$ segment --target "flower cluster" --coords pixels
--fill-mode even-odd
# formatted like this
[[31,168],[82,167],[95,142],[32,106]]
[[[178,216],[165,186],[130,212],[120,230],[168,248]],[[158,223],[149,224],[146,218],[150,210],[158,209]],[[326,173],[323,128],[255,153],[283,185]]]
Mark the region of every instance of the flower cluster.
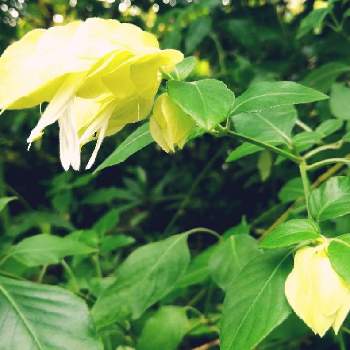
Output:
[[183,59],[183,54],[176,50],[161,50],[155,37],[134,25],[106,19],[92,18],[85,21],[76,21],[66,25],[53,27],[49,29],[37,29],[28,33],[20,40],[9,46],[0,58],[0,110],[29,108],[47,102],[49,103],[37,124],[28,137],[29,144],[42,137],[44,129],[57,121],[59,125],[60,155],[61,163],[66,171],[71,167],[77,171],[80,167],[81,159],[80,152],[82,146],[93,139],[97,139],[95,148],[85,168],[90,168],[93,164],[104,137],[114,134],[120,130],[127,124],[136,122],[145,118],[151,111],[162,77],[161,73],[170,71],[179,62]]

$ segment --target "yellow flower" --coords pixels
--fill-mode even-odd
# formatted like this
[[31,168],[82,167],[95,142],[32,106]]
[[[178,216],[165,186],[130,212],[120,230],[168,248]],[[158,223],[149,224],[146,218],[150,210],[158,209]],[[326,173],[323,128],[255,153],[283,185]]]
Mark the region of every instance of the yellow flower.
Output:
[[175,152],[176,147],[181,149],[194,131],[196,127],[195,122],[173,102],[166,92],[157,98],[154,107],[150,120],[150,131],[153,138],[166,153]]
[[285,285],[285,294],[290,305],[296,313],[314,332],[322,337],[331,326],[337,334],[350,309],[350,288],[333,269],[327,254],[327,242],[325,239],[324,243],[314,247],[307,247],[299,249],[296,254],[294,260],[294,267],[287,279]]
[[286,0],[287,6],[287,8],[291,14],[295,16],[299,14],[304,11],[304,6],[305,0]]
[[313,7],[315,10],[318,9],[326,8],[330,5],[329,4],[327,1],[323,0],[316,0],[314,3]]
[[60,129],[61,162],[66,170],[71,166],[77,170],[80,165],[80,147],[97,135],[98,139],[94,153],[88,164],[91,168],[95,156],[104,136],[117,132],[125,125],[145,118],[150,111],[161,80],[161,71],[170,71],[183,57],[181,52],[174,50],[160,50],[157,39],[151,34],[143,31],[135,25],[97,18],[92,18],[83,22],[78,21],[62,26],[53,27],[47,30],[37,29],[30,32],[21,39],[8,47],[0,58],[0,110],[29,108],[45,102],[50,102],[37,125],[32,131],[28,139],[29,144],[41,137],[46,126],[58,121]]

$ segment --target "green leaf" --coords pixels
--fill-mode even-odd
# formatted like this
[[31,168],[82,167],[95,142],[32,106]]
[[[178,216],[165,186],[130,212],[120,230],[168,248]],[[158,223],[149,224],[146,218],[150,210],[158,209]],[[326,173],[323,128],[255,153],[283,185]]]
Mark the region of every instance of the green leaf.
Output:
[[135,239],[133,237],[121,234],[111,236],[107,236],[102,239],[100,249],[102,254],[104,254],[117,249],[128,246],[134,243],[135,243]]
[[191,74],[197,63],[197,59],[193,56],[189,56],[191,57],[187,57],[175,66],[174,70],[170,73],[166,75],[166,78],[174,80],[182,81],[184,80]]
[[259,171],[260,177],[262,181],[266,181],[269,177],[271,173],[271,169],[273,164],[273,160],[271,152],[267,150],[265,150],[260,153],[257,164],[257,167]]
[[189,330],[190,326],[185,307],[173,306],[163,306],[147,320],[143,329],[137,345],[136,350],[177,350],[183,338]]
[[212,278],[216,282],[218,286],[225,290],[229,287],[232,281],[249,261],[257,256],[259,252],[256,240],[245,234],[231,236],[217,246],[211,256],[209,263],[209,267]]
[[289,252],[283,251],[270,251],[258,256],[252,260],[243,268],[241,272],[232,282],[227,292],[223,308],[223,314],[221,324],[221,350],[242,350],[253,349],[262,340],[289,315],[290,309],[284,294],[284,283],[290,268],[288,261]]
[[350,260],[350,234],[345,234],[332,239],[328,247],[328,255],[330,259],[332,265],[336,272],[348,283],[350,283],[350,272],[349,268]]
[[332,62],[325,64],[318,68],[312,70],[304,79],[302,83],[305,85],[323,92],[326,93],[330,90],[331,86],[337,78],[339,76],[342,74],[350,71],[350,67],[348,64],[340,62]]
[[65,236],[64,238],[47,234],[40,234],[25,239],[18,243],[17,245],[13,246],[8,255],[14,258],[29,267],[59,263],[63,257],[77,255],[87,255],[96,251],[89,246]]
[[312,192],[310,198],[310,210],[313,217],[316,221],[323,221],[336,218],[350,213],[350,177],[340,176],[338,177],[334,177],[329,180],[319,188],[313,191]]
[[279,82],[259,82],[252,85],[241,95],[236,99],[233,111],[234,114],[245,112],[251,112],[274,108],[279,106],[296,104],[307,103],[323,100],[329,97],[318,91],[294,82],[286,81],[281,81]]
[[316,224],[312,220],[302,219],[293,219],[281,224],[264,237],[260,243],[260,247],[270,249],[287,247],[304,241],[315,240],[321,237],[318,229]]
[[188,30],[188,31],[185,42],[185,50],[186,54],[190,54],[191,53],[196,49],[206,36],[208,36],[211,30],[212,25],[212,21],[210,17],[211,16],[204,16],[199,18],[191,24]]
[[228,162],[232,162],[240,159],[253,154],[262,150],[264,149],[261,147],[256,146],[256,145],[245,142],[239,146],[229,153],[229,154],[225,161]]
[[[295,108],[292,106],[283,106],[273,109],[259,112],[243,113],[234,115],[231,119],[237,132],[243,135],[262,142],[272,145],[287,144],[291,143],[291,133],[297,118],[297,114]],[[259,151],[261,148],[257,146],[244,143],[230,154],[226,160],[226,161],[230,162]]]
[[303,196],[304,193],[301,178],[298,177],[290,180],[284,185],[278,194],[278,196],[281,201],[281,202],[286,203],[294,201],[299,198]]
[[193,259],[192,259],[190,264],[186,272],[180,279],[176,287],[179,288],[185,288],[194,285],[202,283],[209,278],[209,260],[216,246],[212,246],[199,254]]
[[321,142],[321,137],[319,133],[312,131],[305,131],[299,133],[293,137],[293,142],[294,146],[298,152],[302,152],[312,147],[312,146]]
[[100,164],[94,172],[95,173],[105,168],[122,163],[126,160],[131,156],[139,151],[153,142],[149,129],[149,123],[145,123],[138,128],[132,133],[117,147],[115,151]]
[[232,91],[228,89],[226,85],[222,82],[214,79],[206,79],[193,82],[168,81],[168,91],[170,96],[179,107],[194,119],[197,124],[204,129],[211,130],[218,124],[226,119],[234,103],[234,95]]
[[0,200],[0,212],[6,207],[8,203],[12,201],[18,199],[15,197],[1,197]]
[[350,88],[344,85],[345,84],[335,83],[332,87],[330,99],[330,107],[332,114],[336,117],[340,119],[346,120],[350,120],[350,110],[349,106],[350,96]]
[[343,125],[343,121],[338,119],[330,119],[321,123],[316,129],[316,131],[321,137],[322,138],[326,137],[334,133],[340,129],[341,129]]
[[327,8],[323,8],[314,10],[310,13],[302,20],[297,33],[297,39],[300,39],[311,31],[316,30],[314,31],[318,32],[322,31],[323,23],[326,17],[332,10],[332,6],[328,6]]
[[87,307],[83,301],[71,293],[61,288],[28,282],[14,280],[0,276],[0,324],[1,348],[9,350],[35,350],[58,349],[73,349],[96,350],[102,349],[89,316]]
[[116,283],[107,288],[97,301],[93,308],[93,315],[99,328],[102,328],[116,321],[130,317],[137,318],[149,307],[171,292],[185,272],[190,262],[190,255],[187,244],[187,234],[179,234],[171,237],[162,241],[148,244],[136,250],[130,254],[117,271],[117,279]]
[[102,235],[116,227],[119,221],[120,211],[119,209],[112,209],[105,214],[93,225],[92,229],[96,231]]

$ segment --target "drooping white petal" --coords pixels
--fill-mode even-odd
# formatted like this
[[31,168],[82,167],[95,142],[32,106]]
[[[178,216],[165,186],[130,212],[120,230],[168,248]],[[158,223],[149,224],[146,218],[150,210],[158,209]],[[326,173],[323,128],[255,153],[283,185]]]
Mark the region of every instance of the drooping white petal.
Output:
[[82,83],[85,74],[75,74],[67,77],[63,83],[60,87],[52,100],[45,110],[35,128],[31,132],[30,136],[28,137],[27,142],[30,143],[41,137],[43,131],[48,125],[52,124],[58,120],[65,112],[70,101],[73,97],[76,91]]
[[109,120],[107,118],[103,123],[99,132],[98,131],[98,136],[96,144],[93,152],[86,166],[86,170],[88,170],[91,168],[95,161],[99,150],[102,144],[103,140],[105,136],[108,125]]
[[58,121],[59,125],[59,133],[60,153],[60,157],[63,168],[67,171],[71,165],[74,170],[79,170],[80,166],[80,146],[78,134],[75,117],[72,113],[72,108],[73,100],[68,103],[67,109],[64,114],[60,117]]

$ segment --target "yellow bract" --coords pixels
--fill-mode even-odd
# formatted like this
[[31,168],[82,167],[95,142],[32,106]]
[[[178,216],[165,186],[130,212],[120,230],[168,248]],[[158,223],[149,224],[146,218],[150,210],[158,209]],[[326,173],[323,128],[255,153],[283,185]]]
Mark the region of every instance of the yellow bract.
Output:
[[324,243],[314,247],[307,247],[299,249],[296,254],[294,260],[294,267],[287,279],[285,285],[285,292],[288,302],[296,313],[314,332],[322,337],[331,326],[337,334],[350,309],[350,289],[334,270],[327,255],[327,243],[326,239]]
[[158,97],[155,103],[152,115],[150,119],[150,128],[151,134],[154,139],[166,153],[175,152],[175,147],[182,148],[196,127],[195,122],[174,103],[166,93],[165,93]]
[[160,50],[157,39],[151,34],[143,31],[135,25],[97,18],[92,18],[83,22],[78,21],[62,26],[54,27],[47,30],[37,29],[30,32],[17,42],[8,47],[0,58],[0,110],[11,109],[29,108],[45,102],[50,102],[28,139],[29,144],[41,137],[46,126],[58,121],[60,128],[60,153],[63,166],[66,170],[71,166],[77,170],[80,165],[80,147],[97,136],[98,140],[95,150],[87,166],[92,165],[99,147],[105,135],[111,135],[130,123],[138,121],[146,117],[150,111],[161,80],[161,71],[170,71],[183,57],[182,53],[175,50]]

